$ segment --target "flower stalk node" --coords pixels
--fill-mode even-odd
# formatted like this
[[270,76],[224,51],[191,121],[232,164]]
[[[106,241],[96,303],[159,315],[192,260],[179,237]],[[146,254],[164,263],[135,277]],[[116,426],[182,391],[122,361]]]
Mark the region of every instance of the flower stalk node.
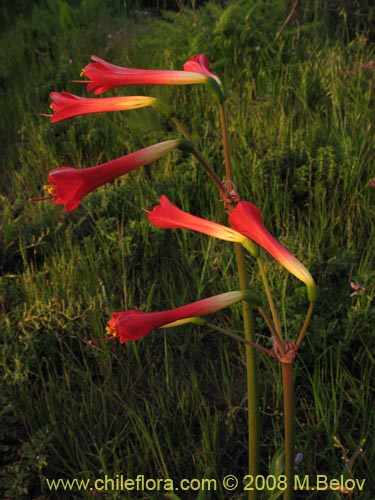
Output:
[[281,355],[278,350],[276,343],[274,349],[274,350],[278,360],[282,363],[285,364],[293,364],[294,361],[297,354],[298,348],[295,342],[294,342],[290,340],[286,340],[284,344],[284,354]]
[[237,187],[236,187],[232,181],[228,181],[225,179],[221,181],[221,183],[225,190],[231,202],[231,204],[239,202],[241,198]]

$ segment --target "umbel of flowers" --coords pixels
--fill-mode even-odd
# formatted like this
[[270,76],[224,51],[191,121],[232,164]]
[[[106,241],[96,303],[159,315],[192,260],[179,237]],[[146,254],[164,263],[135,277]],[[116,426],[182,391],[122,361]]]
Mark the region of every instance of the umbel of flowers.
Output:
[[[120,343],[141,339],[155,330],[180,326],[190,322],[229,335],[245,345],[248,400],[248,446],[249,454],[248,473],[255,477],[260,471],[260,431],[257,350],[267,354],[279,361],[282,370],[284,397],[285,463],[278,485],[285,499],[292,499],[294,466],[294,419],[293,364],[299,347],[307,330],[316,298],[316,286],[310,271],[267,230],[257,207],[249,201],[242,200],[233,182],[225,107],[225,93],[223,83],[212,71],[207,56],[200,54],[189,59],[180,70],[132,69],[112,64],[96,56],[83,68],[79,82],[87,85],[87,90],[99,95],[118,87],[133,85],[205,85],[210,91],[218,108],[223,144],[225,175],[215,170],[193,142],[190,134],[165,103],[151,96],[83,97],[65,92],[50,92],[52,114],[48,115],[53,123],[88,114],[131,110],[150,106],[167,115],[176,130],[176,137],[156,143],[101,164],[84,168],[61,166],[50,171],[44,188],[48,194],[30,201],[50,200],[64,207],[66,213],[75,210],[86,196],[103,185],[133,170],[156,161],[174,150],[182,150],[193,155],[219,190],[224,209],[228,215],[228,226],[187,213],[176,206],[163,194],[158,205],[146,212],[148,220],[155,226],[162,228],[190,230],[233,243],[237,264],[240,290],[226,292],[165,311],[146,311],[130,310],[113,312],[106,329],[107,337],[92,339],[91,343],[118,338]],[[265,251],[286,270],[306,285],[308,305],[305,319],[295,340],[285,339],[267,276],[261,249]],[[235,335],[231,330],[209,322],[203,316],[210,315],[237,302],[242,302],[244,336]],[[248,286],[245,251],[256,261],[264,286],[266,305],[259,291],[250,291]],[[258,344],[254,330],[254,310],[262,315],[270,331],[273,345],[271,349]],[[249,500],[258,498],[257,490],[248,491]]]

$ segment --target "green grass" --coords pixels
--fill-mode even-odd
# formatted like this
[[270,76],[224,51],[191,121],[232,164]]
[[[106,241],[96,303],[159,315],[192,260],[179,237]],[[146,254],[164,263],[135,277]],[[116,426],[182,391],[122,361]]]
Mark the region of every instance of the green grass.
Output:
[[[375,458],[374,386],[375,356],[373,346],[375,271],[372,243],[375,235],[374,191],[367,184],[374,175],[374,72],[363,72],[360,65],[375,58],[371,47],[359,32],[345,39],[340,24],[334,37],[307,11],[295,13],[303,23],[298,27],[294,18],[274,40],[286,16],[282,2],[271,2],[265,12],[258,2],[233,2],[224,10],[212,1],[200,9],[164,14],[163,18],[121,11],[120,1],[112,11],[104,1],[92,0],[74,6],[62,0],[31,8],[29,17],[13,17],[0,39],[2,117],[0,136],[2,152],[0,247],[1,382],[2,386],[0,435],[5,464],[0,473],[0,491],[3,498],[64,498],[47,490],[45,478],[98,478],[123,474],[129,477],[222,478],[227,474],[246,475],[247,414],[244,352],[233,340],[195,326],[155,332],[137,343],[88,345],[88,340],[102,337],[111,311],[132,308],[147,310],[166,309],[238,287],[231,245],[187,232],[152,228],[141,209],[154,207],[162,193],[193,214],[226,222],[216,191],[192,157],[177,152],[94,192],[70,215],[51,203],[29,205],[28,196],[39,196],[49,171],[58,165],[91,166],[177,134],[152,110],[84,117],[53,125],[39,113],[48,113],[49,91],[67,90],[85,96],[84,87],[72,83],[93,53],[124,66],[177,69],[194,53],[205,52],[228,90],[227,108],[235,181],[243,197],[258,205],[268,228],[312,271],[320,290],[313,319],[296,365],[297,449],[305,455],[296,472],[301,475],[327,474],[331,479],[347,473],[342,456],[349,456],[352,478],[367,478],[365,492],[353,498],[372,499]],[[188,128],[219,174],[224,177],[217,111],[204,88],[155,88],[114,90],[113,94],[144,93],[165,98]],[[278,364],[261,356],[262,473],[276,470],[273,457],[283,446],[282,389]],[[306,289],[265,255],[269,276],[287,337],[296,337],[306,310]],[[241,332],[239,307],[215,316],[214,321]],[[190,493],[180,498],[240,498],[221,489],[213,494]],[[262,319],[257,318],[258,341],[269,348],[269,336]],[[367,287],[361,296],[350,298],[352,278]],[[152,492],[133,493],[131,498],[165,498]],[[124,498],[123,492],[98,494],[98,498]],[[262,290],[258,275],[251,273],[252,288]],[[296,498],[321,498],[318,493],[296,493]],[[89,491],[73,498],[93,498]],[[341,498],[333,491],[324,498]]]

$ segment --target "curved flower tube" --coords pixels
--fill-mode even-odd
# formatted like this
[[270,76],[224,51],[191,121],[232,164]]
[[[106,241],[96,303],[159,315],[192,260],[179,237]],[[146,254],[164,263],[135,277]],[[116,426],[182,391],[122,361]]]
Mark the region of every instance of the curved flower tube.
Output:
[[219,85],[222,86],[221,80],[211,71],[210,62],[207,57],[203,54],[193,56],[183,65],[184,71],[188,71],[193,72],[200,73],[216,80]]
[[96,95],[101,94],[111,89],[125,85],[173,85],[202,84],[207,83],[209,77],[199,72],[188,71],[166,70],[136,69],[118,66],[107,62],[97,56],[93,55],[91,57],[92,61],[83,68],[82,75],[87,75],[88,81],[79,81],[88,84],[87,90],[93,90]]
[[123,312],[114,312],[108,323],[107,331],[108,335],[119,338],[120,344],[131,340],[138,340],[157,328],[161,328],[175,326],[191,321],[199,324],[199,320],[195,322],[196,317],[211,314],[242,300],[256,301],[257,297],[253,292],[247,290],[228,292],[188,304],[174,309],[158,312],[143,312],[135,310],[131,310]]
[[180,209],[176,206],[163,194],[160,198],[160,205],[154,207],[152,211],[148,212],[147,216],[150,222],[156,226],[163,228],[175,228],[193,230],[222,240],[241,243],[254,257],[258,256],[258,250],[255,244],[241,233],[230,228],[222,225],[190,214]]
[[130,110],[155,105],[157,99],[151,97],[141,96],[135,96],[113,97],[99,99],[97,98],[88,98],[82,97],[66,92],[51,92],[50,96],[52,100],[51,107],[54,111],[54,115],[45,115],[51,117],[52,123],[69,119],[81,115],[106,112],[111,112],[123,110]]
[[77,169],[72,167],[64,166],[59,167],[51,171],[48,178],[50,185],[44,186],[51,195],[41,198],[30,198],[30,201],[40,201],[48,199],[54,199],[55,203],[65,205],[65,211],[69,212],[78,207],[83,197],[95,189],[116,178],[135,169],[158,159],[179,146],[180,140],[170,140],[155,144],[108,162],[95,166],[83,169]]
[[257,243],[273,256],[276,260],[290,272],[307,285],[308,296],[311,303],[316,301],[316,285],[309,271],[285,248],[270,234],[264,225],[261,215],[257,207],[252,203],[245,201],[240,201],[229,215],[229,221],[232,227]]

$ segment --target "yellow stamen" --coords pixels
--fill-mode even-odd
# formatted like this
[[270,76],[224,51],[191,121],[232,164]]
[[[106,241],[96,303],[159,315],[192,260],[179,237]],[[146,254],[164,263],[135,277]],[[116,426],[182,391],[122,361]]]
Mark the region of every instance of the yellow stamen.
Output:
[[48,193],[52,195],[56,195],[56,191],[54,186],[47,184],[43,186],[43,189],[47,191]]
[[110,326],[107,326],[105,330],[107,335],[114,337],[117,337],[118,335],[118,334],[115,328]]

